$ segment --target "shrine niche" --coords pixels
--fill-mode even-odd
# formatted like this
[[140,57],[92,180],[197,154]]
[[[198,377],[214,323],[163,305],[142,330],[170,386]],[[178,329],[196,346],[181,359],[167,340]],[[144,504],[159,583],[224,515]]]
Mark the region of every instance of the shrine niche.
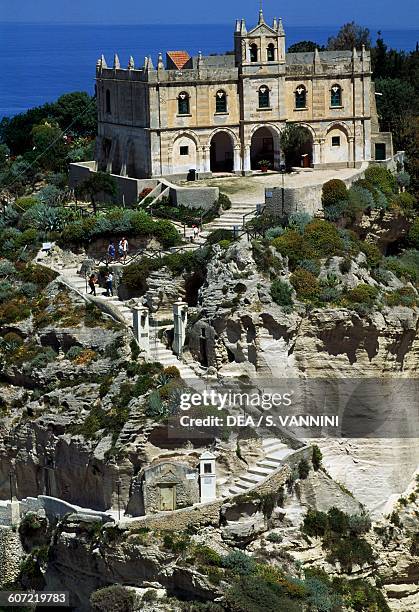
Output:
[[142,477],[142,487],[143,501],[145,514],[165,511],[169,511],[190,506],[200,501],[198,473],[197,469],[186,464],[173,462],[163,462],[152,466],[144,470]]

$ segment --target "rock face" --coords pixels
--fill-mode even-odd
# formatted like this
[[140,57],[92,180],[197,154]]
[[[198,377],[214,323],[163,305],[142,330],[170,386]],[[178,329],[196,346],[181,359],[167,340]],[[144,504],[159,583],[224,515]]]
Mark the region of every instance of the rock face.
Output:
[[[417,308],[387,307],[362,315],[346,308],[307,308],[301,303],[290,314],[273,302],[269,291],[270,281],[257,271],[250,244],[243,239],[226,250],[219,248],[208,266],[206,285],[201,289],[200,306],[189,331],[189,348],[192,357],[203,365],[213,366],[225,377],[247,375],[253,380],[308,379],[386,379],[394,394],[394,404],[398,403],[396,380],[398,386],[410,378],[416,378],[419,359],[419,312]],[[328,439],[318,441],[325,455],[325,463],[332,476],[343,483],[373,512],[381,512],[390,496],[404,490],[417,466],[419,458],[417,421],[411,419],[397,441],[386,439],[353,439],[349,441]],[[378,284],[368,274],[362,263],[364,259],[362,253],[344,276],[339,270],[339,258],[333,258],[328,269],[336,275],[338,284],[352,287],[359,283]],[[286,280],[288,273],[286,262],[282,261],[283,271],[275,274]],[[390,284],[396,289],[399,283],[392,277]],[[327,272],[322,269],[320,277]]]

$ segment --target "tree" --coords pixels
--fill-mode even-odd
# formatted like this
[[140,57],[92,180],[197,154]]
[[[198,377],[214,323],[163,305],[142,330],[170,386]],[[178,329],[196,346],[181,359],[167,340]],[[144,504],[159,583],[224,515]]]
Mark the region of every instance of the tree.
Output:
[[5,170],[7,167],[10,152],[9,149],[6,144],[0,144],[0,172]]
[[415,92],[415,87],[408,82],[403,80],[386,78],[388,79],[377,79],[375,86],[376,90],[380,95],[377,98],[377,109],[382,127],[393,132],[396,148],[406,150],[406,142],[411,138],[411,134],[413,127],[413,116],[415,112],[416,97]]
[[64,144],[63,133],[57,124],[46,121],[33,127],[31,133],[36,160],[38,165],[45,170],[56,170],[61,168],[64,164],[66,153],[65,142]]
[[87,179],[76,188],[77,196],[81,198],[86,197],[90,199],[94,213],[96,214],[97,210],[97,200],[100,195],[114,198],[117,193],[117,187],[115,179],[108,174],[103,172],[95,172],[90,175],[88,179]]
[[89,96],[86,92],[74,92],[61,96],[54,105],[54,113],[61,128],[65,130],[71,126],[70,131],[79,136],[93,136],[96,134],[97,122],[97,111],[95,99]]
[[288,124],[281,132],[279,139],[280,141],[280,146],[285,156],[287,168],[290,169],[294,160],[297,156],[299,150],[300,150],[309,142],[311,137],[307,129],[301,126],[294,124]]
[[364,44],[367,49],[371,48],[370,30],[361,26],[352,21],[343,25],[339,31],[336,37],[330,37],[328,40],[328,50],[352,50],[354,47],[360,49]]
[[321,51],[325,50],[325,47],[318,44],[312,41],[308,41],[304,40],[289,46],[287,52],[290,53],[309,52],[313,52],[317,49]]

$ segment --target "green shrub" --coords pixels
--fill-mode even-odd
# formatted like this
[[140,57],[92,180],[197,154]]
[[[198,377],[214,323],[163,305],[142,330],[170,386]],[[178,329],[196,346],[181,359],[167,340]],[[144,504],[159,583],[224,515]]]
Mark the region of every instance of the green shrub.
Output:
[[343,570],[350,572],[354,564],[361,566],[365,564],[371,564],[374,560],[374,556],[373,551],[369,543],[362,539],[358,538],[345,538],[342,539],[331,541],[327,558],[328,562],[339,562]]
[[346,186],[344,182],[338,179],[333,179],[323,184],[322,190],[322,202],[324,207],[332,206],[343,200],[343,201],[348,199],[348,191]]
[[231,209],[232,205],[230,198],[225,194],[220,192],[218,202],[218,207],[224,209],[222,210],[227,210]]
[[347,292],[346,297],[350,302],[363,304],[367,306],[371,306],[373,304],[379,293],[377,288],[366,284],[360,284]]
[[297,231],[301,234],[303,234],[306,227],[312,220],[312,216],[310,214],[303,212],[292,213],[289,217],[289,227]]
[[83,352],[84,351],[83,347],[75,345],[74,345],[67,351],[66,356],[69,360],[73,360],[80,356]]
[[22,281],[35,283],[39,287],[43,289],[57,277],[57,273],[49,269],[39,265],[35,264],[30,264],[25,267],[20,273],[20,277]]
[[30,196],[26,196],[28,197],[22,197],[17,199],[16,202],[16,206],[18,209],[22,209],[25,211],[39,203],[39,201],[36,197]]
[[97,590],[90,597],[91,608],[93,612],[130,612],[134,609],[135,597],[134,593],[121,585],[115,583],[114,585]]
[[16,269],[14,264],[10,261],[6,259],[0,261],[0,277],[10,276],[16,274]]
[[290,281],[296,291],[298,299],[312,301],[318,298],[320,290],[317,278],[308,271],[301,268],[297,268],[290,278]]
[[343,274],[349,273],[351,271],[352,263],[350,258],[345,257],[341,262],[340,260],[339,266],[340,272]]
[[350,533],[355,536],[361,535],[370,531],[371,527],[371,521],[370,517],[366,514],[357,514],[349,516],[348,521],[348,525]]
[[367,263],[370,268],[377,267],[381,260],[382,256],[381,252],[377,246],[371,243],[367,242],[361,242],[360,247],[361,251],[366,255]]
[[288,257],[289,263],[291,267],[295,267],[299,260],[304,257],[303,248],[303,237],[300,233],[293,229],[287,229],[283,234],[272,241],[272,246],[280,253],[284,256]]
[[392,307],[399,306],[414,307],[418,301],[418,297],[414,290],[410,287],[402,287],[402,288],[394,290],[385,294],[385,301],[388,306]]
[[305,479],[308,477],[310,470],[310,466],[306,459],[302,458],[298,464],[298,474],[300,479]]
[[313,467],[314,470],[317,471],[321,468],[322,464],[323,455],[320,449],[317,445],[313,445],[312,461]]
[[221,555],[209,547],[201,544],[199,544],[194,547],[194,556],[197,561],[205,565],[220,567],[222,566],[222,559]]
[[388,170],[384,167],[379,165],[372,165],[367,168],[364,179],[379,189],[384,193],[390,195],[397,192],[397,181],[395,176]]
[[383,263],[386,268],[391,271],[400,279],[410,281],[415,284],[419,283],[419,250],[412,249],[404,251],[400,256],[390,256],[386,258]]
[[412,248],[417,249],[419,250],[419,217],[417,217],[410,228],[408,234],[408,241]]
[[302,608],[301,604],[296,602],[289,598],[278,593],[272,588],[258,577],[254,576],[247,576],[233,583],[225,595],[225,600],[229,610],[232,612],[277,612],[285,610],[288,612],[301,612]]
[[345,536],[349,528],[349,519],[348,515],[343,512],[335,507],[329,509],[327,514],[329,527],[333,532],[341,536]]
[[403,192],[394,196],[391,201],[391,209],[398,209],[404,214],[409,216],[414,213],[417,208],[417,201],[415,197],[411,194],[407,192]]
[[309,259],[304,259],[299,262],[299,268],[303,269],[309,272],[313,275],[317,277],[320,273],[320,265],[318,261],[319,260]]
[[292,297],[292,290],[290,286],[285,282],[281,280],[277,279],[272,282],[271,287],[270,293],[273,300],[278,305],[286,308],[292,306],[293,302]]
[[333,204],[328,205],[324,207],[324,215],[326,220],[329,221],[335,222],[345,216],[347,212],[348,202],[347,200],[341,200]]
[[314,258],[322,258],[329,257],[340,254],[343,249],[343,242],[337,229],[333,224],[323,220],[315,219],[306,226],[304,234],[304,242],[306,245],[306,252],[309,251],[313,253]]
[[280,236],[284,233],[285,229],[281,226],[277,226],[270,228],[266,231],[265,235],[266,239],[271,240]]
[[279,543],[283,541],[283,538],[279,533],[275,532],[270,532],[266,537],[266,539],[270,542],[275,543]]
[[324,535],[328,527],[328,517],[326,513],[317,511],[310,508],[304,518],[303,524],[301,530],[306,534],[313,537],[319,537]]
[[248,576],[254,573],[256,569],[256,565],[254,560],[250,557],[244,553],[240,551],[234,551],[223,557],[222,556],[221,562],[223,567],[229,569],[233,572],[238,575],[244,576]]
[[207,239],[207,243],[211,245],[219,243],[226,240],[231,241],[233,240],[233,232],[232,230],[224,229],[218,229],[213,231],[208,235]]

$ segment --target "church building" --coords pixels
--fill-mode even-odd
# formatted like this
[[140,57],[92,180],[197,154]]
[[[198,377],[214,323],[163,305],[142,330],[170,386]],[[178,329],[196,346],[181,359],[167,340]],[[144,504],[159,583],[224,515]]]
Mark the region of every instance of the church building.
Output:
[[232,172],[242,176],[260,168],[260,161],[267,160],[273,169],[278,169],[283,159],[279,136],[286,124],[298,124],[306,130],[307,141],[295,155],[292,165],[316,168],[357,168],[365,161],[388,159],[393,155],[391,134],[379,132],[369,50],[362,50],[286,53],[286,38],[281,18],[268,24],[260,10],[257,26],[248,30],[244,20],[237,21],[234,36],[234,51],[228,54],[191,57],[186,51],[168,51],[165,63],[161,53],[154,67],[151,57],[146,57],[143,67],[137,68],[131,56],[127,68],[122,68],[117,54],[111,67],[102,56],[97,65],[96,84],[99,123],[96,159],[98,169],[133,178],[151,178],[160,177],[185,178],[192,169],[202,178],[218,172]]

